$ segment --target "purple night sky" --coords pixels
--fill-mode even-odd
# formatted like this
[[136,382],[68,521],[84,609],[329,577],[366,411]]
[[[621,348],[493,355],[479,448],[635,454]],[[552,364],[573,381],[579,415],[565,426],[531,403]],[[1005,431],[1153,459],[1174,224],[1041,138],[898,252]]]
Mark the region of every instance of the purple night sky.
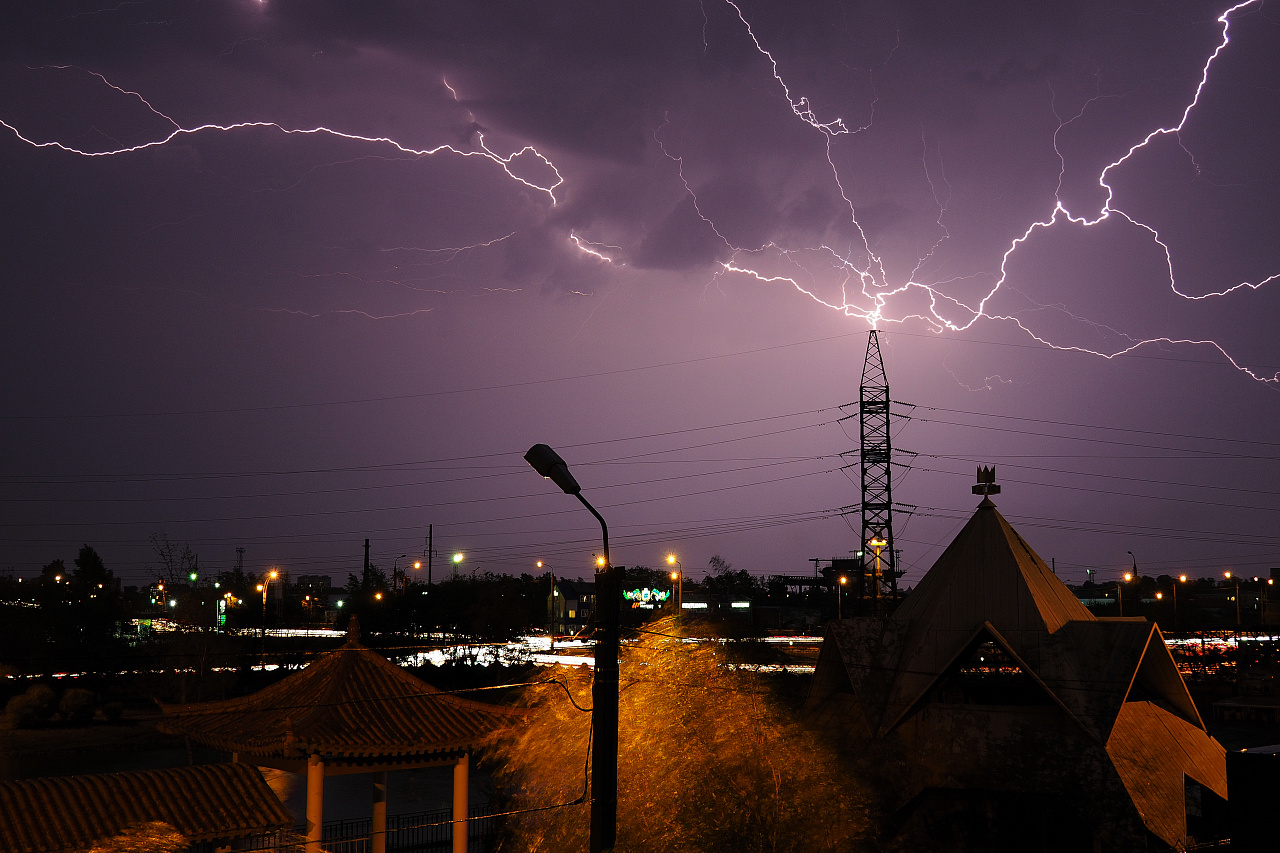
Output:
[[381,567],[423,552],[429,523],[438,553],[466,552],[463,571],[530,572],[539,558],[559,574],[589,576],[599,528],[581,506],[535,475],[521,457],[534,442],[556,447],[610,525],[615,564],[657,566],[670,550],[696,579],[713,553],[755,573],[799,573],[858,548],[858,474],[856,403],[868,328],[878,325],[895,402],[896,534],[908,586],[917,581],[972,510],[975,465],[997,465],[1001,510],[1065,580],[1114,579],[1135,556],[1142,573],[1261,574],[1280,563],[1279,239],[1280,23],[1271,3],[1225,3],[802,2],[505,3],[305,0],[48,0],[0,12],[0,175],[2,198],[0,569],[27,576],[91,543],[126,584],[154,579],[153,533],[193,545],[206,572],[231,568],[239,545],[251,572],[275,564],[295,574],[358,572],[366,536]]

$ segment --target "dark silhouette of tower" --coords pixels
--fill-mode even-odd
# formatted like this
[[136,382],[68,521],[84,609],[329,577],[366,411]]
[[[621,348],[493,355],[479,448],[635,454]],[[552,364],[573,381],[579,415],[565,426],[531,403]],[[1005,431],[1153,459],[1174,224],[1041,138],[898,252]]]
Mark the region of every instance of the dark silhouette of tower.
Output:
[[871,599],[896,598],[896,562],[892,524],[890,405],[889,387],[882,360],[877,330],[871,329],[869,335],[860,388],[859,404],[862,535],[861,547],[866,584],[864,595]]

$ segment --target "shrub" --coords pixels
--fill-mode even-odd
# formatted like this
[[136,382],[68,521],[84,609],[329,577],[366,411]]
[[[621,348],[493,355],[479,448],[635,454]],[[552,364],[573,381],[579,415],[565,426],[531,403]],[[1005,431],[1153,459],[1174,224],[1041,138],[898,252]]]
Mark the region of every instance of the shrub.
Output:
[[39,704],[34,697],[24,693],[10,699],[5,708],[5,713],[12,725],[17,728],[31,728],[40,724],[46,717],[42,714]]
[[97,703],[96,695],[89,690],[78,688],[69,688],[62,696],[58,709],[64,723],[78,726],[87,725],[91,722]]
[[25,693],[10,699],[5,708],[5,714],[16,728],[31,728],[44,724],[52,716],[56,703],[56,693],[48,685],[38,684],[28,688]]

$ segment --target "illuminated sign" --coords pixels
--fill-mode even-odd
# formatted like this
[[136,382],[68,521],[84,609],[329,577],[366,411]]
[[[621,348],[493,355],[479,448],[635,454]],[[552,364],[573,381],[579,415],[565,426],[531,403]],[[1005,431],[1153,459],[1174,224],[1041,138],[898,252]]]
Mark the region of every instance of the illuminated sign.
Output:
[[643,588],[643,589],[630,590],[622,592],[624,599],[635,602],[647,603],[656,602],[662,602],[668,600],[672,593],[668,590],[664,590]]
[[735,609],[745,609],[750,608],[751,604],[749,601],[736,601],[731,603],[731,607]]
[[708,604],[705,602],[685,602],[681,605],[683,609],[708,609]]

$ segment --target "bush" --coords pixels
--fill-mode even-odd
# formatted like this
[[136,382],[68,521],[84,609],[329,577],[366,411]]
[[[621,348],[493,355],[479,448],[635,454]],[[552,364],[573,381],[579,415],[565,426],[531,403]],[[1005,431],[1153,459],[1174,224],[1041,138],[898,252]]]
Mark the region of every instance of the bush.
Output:
[[57,694],[52,688],[44,684],[37,684],[28,688],[25,695],[30,695],[38,705],[45,719],[52,716],[57,704]]
[[31,728],[44,724],[52,715],[56,702],[56,693],[46,685],[38,684],[28,688],[26,692],[11,699],[5,707],[5,714],[16,728]]
[[114,701],[103,704],[102,711],[108,722],[119,722],[122,717],[124,709],[123,703],[118,701]]
[[5,713],[11,724],[17,728],[31,728],[37,726],[46,718],[41,712],[39,704],[34,697],[24,693],[10,699],[5,708]]
[[96,695],[89,690],[78,688],[72,688],[66,690],[59,704],[58,710],[63,722],[69,725],[83,726],[91,723],[97,703]]

